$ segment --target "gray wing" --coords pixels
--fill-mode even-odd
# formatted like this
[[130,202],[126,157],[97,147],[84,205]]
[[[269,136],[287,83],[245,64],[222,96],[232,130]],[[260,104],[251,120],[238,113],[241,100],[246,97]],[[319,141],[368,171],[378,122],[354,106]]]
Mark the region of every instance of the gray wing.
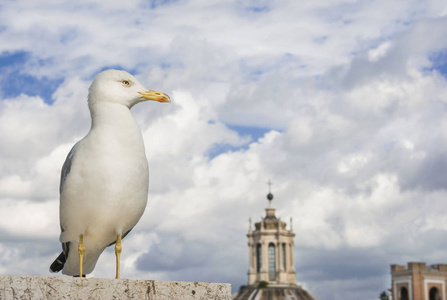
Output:
[[[61,172],[60,189],[60,194],[62,193],[64,184],[67,177],[70,172],[73,158],[76,152],[79,142],[73,146],[68,155],[64,163]],[[63,251],[55,260],[50,267],[50,272],[58,272],[62,270],[66,261],[67,260],[70,248],[70,242],[65,242],[67,243],[62,243],[62,247]],[[61,232],[64,232],[64,229],[61,224]]]
[[61,173],[60,188],[60,194],[62,193],[64,184],[66,179],[66,178],[70,172],[72,164],[72,160],[75,154],[78,147],[79,142],[75,144],[67,156],[67,157],[63,165]]

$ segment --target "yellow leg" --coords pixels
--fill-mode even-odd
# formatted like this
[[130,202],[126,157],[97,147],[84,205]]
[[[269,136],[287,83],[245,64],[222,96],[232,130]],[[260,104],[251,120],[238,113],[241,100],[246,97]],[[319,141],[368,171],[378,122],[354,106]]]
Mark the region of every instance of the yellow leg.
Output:
[[116,262],[116,279],[119,279],[120,267],[120,255],[122,251],[121,240],[121,235],[119,235],[118,234],[117,239],[115,246]]
[[83,256],[85,252],[85,248],[83,242],[83,235],[80,235],[78,248],[79,258],[80,271],[79,275],[81,279],[83,276]]

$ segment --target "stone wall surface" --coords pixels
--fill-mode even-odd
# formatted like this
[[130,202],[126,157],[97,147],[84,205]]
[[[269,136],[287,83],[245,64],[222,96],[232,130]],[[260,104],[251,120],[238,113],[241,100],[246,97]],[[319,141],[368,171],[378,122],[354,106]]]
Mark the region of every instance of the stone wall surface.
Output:
[[153,300],[176,299],[208,299],[231,300],[231,284],[196,282],[181,282],[149,280],[113,279],[91,278],[55,277],[29,276],[20,276],[0,275],[0,300],[19,299],[29,299],[33,300],[42,299],[77,299],[81,300],[100,299],[147,299]]

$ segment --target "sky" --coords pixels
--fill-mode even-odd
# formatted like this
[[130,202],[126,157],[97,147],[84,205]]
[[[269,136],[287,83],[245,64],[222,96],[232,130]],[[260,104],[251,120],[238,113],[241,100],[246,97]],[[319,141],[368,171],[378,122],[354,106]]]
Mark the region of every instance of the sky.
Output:
[[[419,260],[428,264],[447,263],[447,171],[447,2],[442,0],[400,0],[232,1],[177,0],[82,1],[1,1],[0,6],[0,274],[63,276],[48,273],[48,267],[61,250],[59,240],[58,192],[61,167],[71,147],[90,130],[90,117],[86,101],[88,87],[98,72],[111,68],[128,70],[148,88],[168,93],[172,104],[140,103],[131,109],[143,133],[150,170],[149,206],[139,223],[123,242],[121,274],[123,278],[231,283],[234,292],[247,283],[249,218],[259,222],[267,206],[268,180],[272,180],[273,205],[279,218],[293,222],[297,282],[321,300],[375,299],[391,286],[390,265]],[[115,265],[113,249],[106,249],[91,276],[113,278]]]

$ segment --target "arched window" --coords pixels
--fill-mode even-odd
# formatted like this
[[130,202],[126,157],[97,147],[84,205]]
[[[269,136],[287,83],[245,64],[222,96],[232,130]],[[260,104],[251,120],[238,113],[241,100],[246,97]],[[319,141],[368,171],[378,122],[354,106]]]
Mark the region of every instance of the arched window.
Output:
[[262,263],[262,251],[261,244],[257,244],[256,252],[257,266],[257,272],[260,272]]
[[400,300],[409,300],[408,291],[406,287],[402,287],[400,290]]
[[282,251],[283,265],[283,269],[286,270],[287,270],[286,267],[286,245],[284,242],[282,245]]
[[271,281],[275,281],[276,279],[276,256],[275,245],[272,243],[270,243],[268,247],[268,252],[269,270],[269,280]]
[[441,297],[440,291],[436,287],[432,287],[429,292],[429,300],[439,300],[443,299]]

